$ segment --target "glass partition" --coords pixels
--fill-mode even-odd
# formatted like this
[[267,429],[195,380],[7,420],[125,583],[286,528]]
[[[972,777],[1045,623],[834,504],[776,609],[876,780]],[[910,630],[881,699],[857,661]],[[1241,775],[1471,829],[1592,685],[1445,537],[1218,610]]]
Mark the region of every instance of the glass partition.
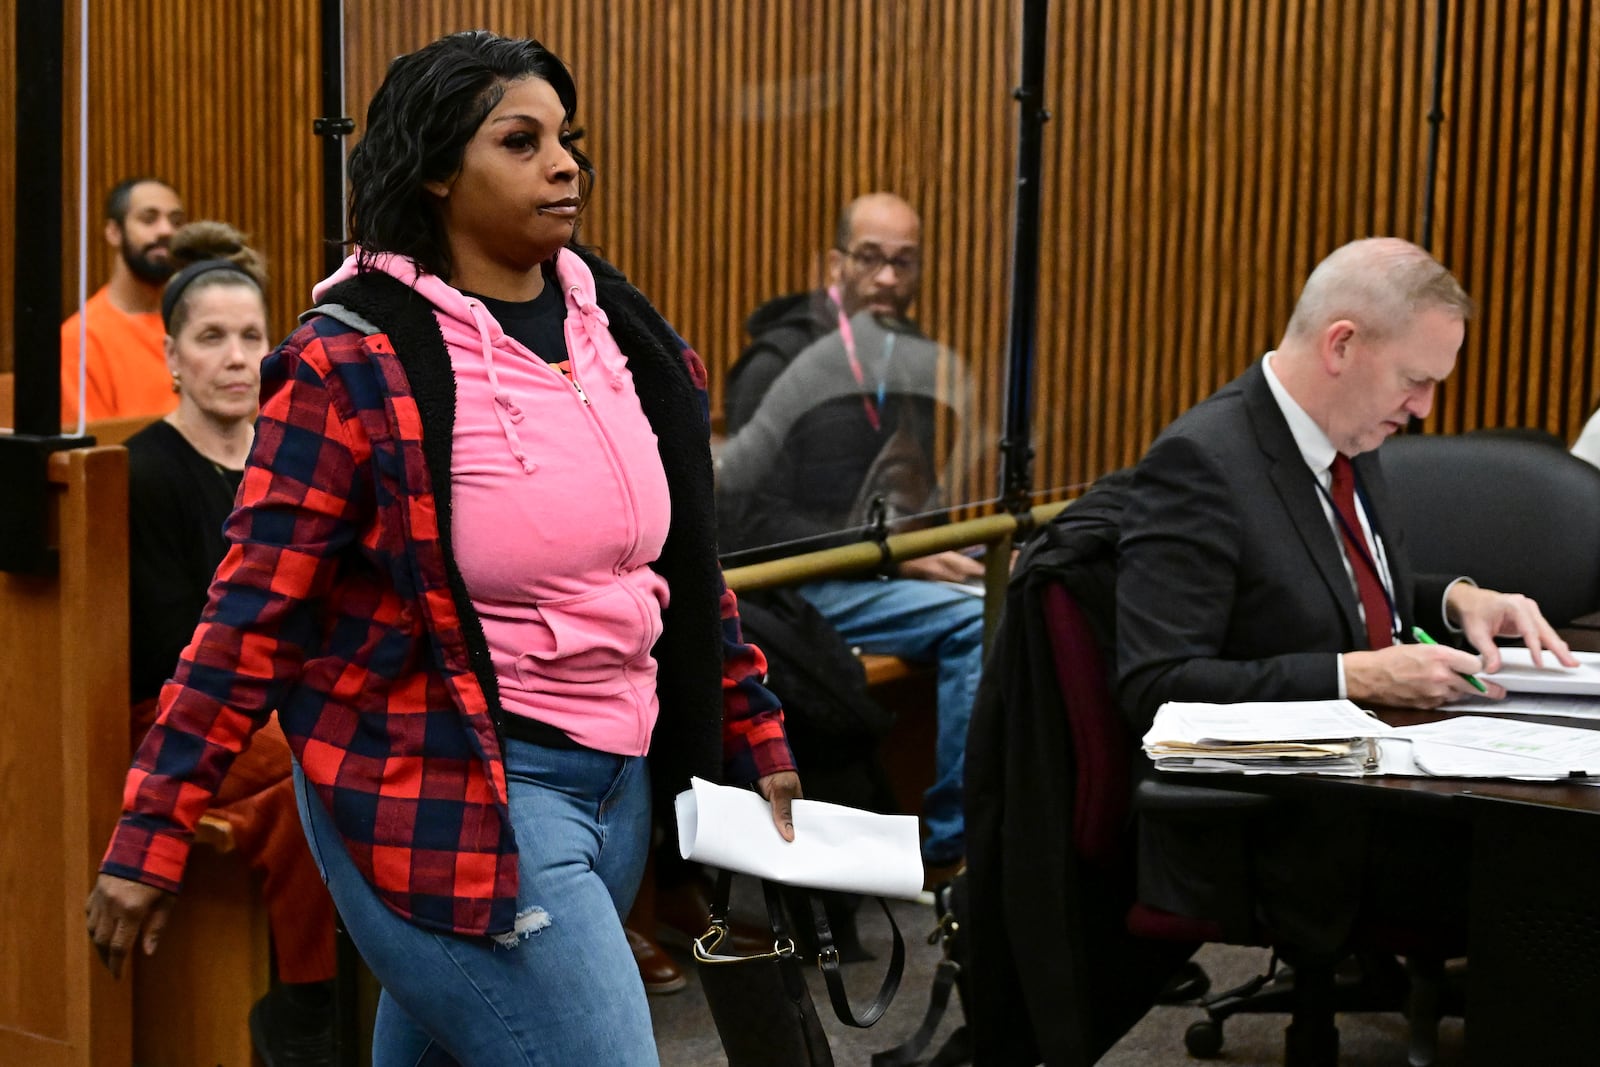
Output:
[[[1020,2],[980,5],[822,0],[812,5],[685,0],[679,4],[488,4],[438,1],[418,7],[427,16],[399,21],[382,0],[346,0],[347,95],[357,123],[390,58],[451,29],[477,24],[539,38],[570,66],[577,84],[583,144],[599,172],[580,237],[621,268],[704,359],[722,447],[723,549],[769,547],[819,533],[825,542],[860,538],[878,495],[887,529],[992,510],[997,493],[1014,184]],[[838,313],[824,289],[865,275],[907,297],[892,313],[905,321],[881,329],[870,314],[857,331],[859,381],[838,339]],[[921,219],[913,250],[852,241],[839,225],[852,201],[874,191],[895,194]],[[769,381],[739,410],[741,352],[786,314],[803,338],[787,341],[786,360],[816,340],[791,377]],[[872,430],[868,408],[877,406],[880,430]],[[843,293],[850,315],[866,309]]]
[[[773,381],[753,410],[718,451],[717,478],[721,548],[745,557],[762,548],[813,549],[943,521],[954,507],[972,503],[974,491],[993,488],[994,434],[973,406],[969,367],[956,351],[924,335],[909,321],[868,311],[837,319],[838,326],[801,350]],[[837,315],[830,302],[821,311]]]

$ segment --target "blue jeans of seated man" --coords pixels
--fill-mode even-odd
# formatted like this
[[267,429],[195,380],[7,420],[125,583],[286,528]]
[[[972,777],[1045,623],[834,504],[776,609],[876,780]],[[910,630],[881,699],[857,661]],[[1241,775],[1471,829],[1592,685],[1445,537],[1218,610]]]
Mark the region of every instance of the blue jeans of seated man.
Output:
[[923,819],[929,833],[923,844],[923,857],[931,865],[947,865],[964,857],[963,773],[966,738],[982,667],[983,599],[935,582],[912,579],[835,579],[801,585],[798,591],[823,614],[848,644],[868,653],[894,655],[913,662],[937,664],[937,726],[935,784],[924,794]]
[[491,1067],[588,1064],[657,1064],[657,1053],[644,988],[622,925],[643,874],[650,835],[649,773],[644,758],[544,747],[507,738],[504,753],[510,808],[519,849],[519,936],[509,948],[488,938],[441,934],[413,924],[385,906],[351,861],[323,804],[294,766],[297,797],[307,838],[353,941],[382,986],[373,1038],[373,1067]]

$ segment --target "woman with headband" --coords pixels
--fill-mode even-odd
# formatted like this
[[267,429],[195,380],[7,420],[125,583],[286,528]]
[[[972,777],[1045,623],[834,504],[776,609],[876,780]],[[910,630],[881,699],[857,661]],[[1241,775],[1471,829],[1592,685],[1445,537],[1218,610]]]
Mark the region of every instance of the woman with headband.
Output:
[[756,786],[786,839],[800,787],[759,651],[741,642],[734,602],[717,565],[707,403],[701,362],[621,273],[575,240],[594,171],[575,143],[576,90],[567,68],[539,43],[475,31],[451,35],[391,63],[350,161],[352,257],[313,293],[318,306],[263,366],[262,414],[206,612],[130,773],[124,810],[90,906],[91,937],[113,966],[146,929],[153,906],[180,879],[195,820],[234,754],[275,707],[295,756],[301,818],[346,927],[383,988],[373,1040],[374,1065],[655,1064],[650,1008],[623,926],[650,848],[651,807],[687,787],[691,775]]
[[[166,360],[178,402],[175,410],[128,439],[132,741],[136,748],[156,718],[158,694],[179,661],[205,605],[208,586],[227,549],[222,529],[232,509],[253,439],[262,361],[269,347],[263,260],[234,228],[218,221],[189,222],[171,240],[171,257],[180,270],[169,280],[162,297]],[[332,980],[335,968],[333,906],[303,837],[295,804],[288,745],[275,717],[269,717],[246,751],[234,761],[209,807],[229,821],[237,851],[261,883],[273,943],[277,982],[249,1013],[251,1039],[264,1064],[333,1064]]]

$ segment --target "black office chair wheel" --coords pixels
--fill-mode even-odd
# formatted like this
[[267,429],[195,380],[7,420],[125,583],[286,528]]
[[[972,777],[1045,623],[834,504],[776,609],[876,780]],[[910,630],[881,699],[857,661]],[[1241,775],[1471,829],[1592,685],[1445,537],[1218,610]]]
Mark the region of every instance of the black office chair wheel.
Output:
[[1184,1040],[1186,1049],[1190,1056],[1201,1059],[1212,1059],[1219,1055],[1223,1046],[1223,1038],[1221,1022],[1209,1018],[1192,1023],[1185,1032]]

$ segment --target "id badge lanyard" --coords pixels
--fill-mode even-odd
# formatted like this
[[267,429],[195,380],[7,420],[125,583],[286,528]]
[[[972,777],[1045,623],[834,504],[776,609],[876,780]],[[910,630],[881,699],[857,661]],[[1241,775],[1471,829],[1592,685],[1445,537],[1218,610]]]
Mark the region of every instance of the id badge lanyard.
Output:
[[886,400],[887,382],[889,363],[894,351],[894,332],[887,333],[883,362],[880,367],[875,396],[867,389],[863,367],[859,359],[851,325],[842,308],[842,294],[837,286],[828,288],[828,294],[836,309],[840,338],[852,375],[859,389],[866,417],[873,431],[881,432],[881,411]]

